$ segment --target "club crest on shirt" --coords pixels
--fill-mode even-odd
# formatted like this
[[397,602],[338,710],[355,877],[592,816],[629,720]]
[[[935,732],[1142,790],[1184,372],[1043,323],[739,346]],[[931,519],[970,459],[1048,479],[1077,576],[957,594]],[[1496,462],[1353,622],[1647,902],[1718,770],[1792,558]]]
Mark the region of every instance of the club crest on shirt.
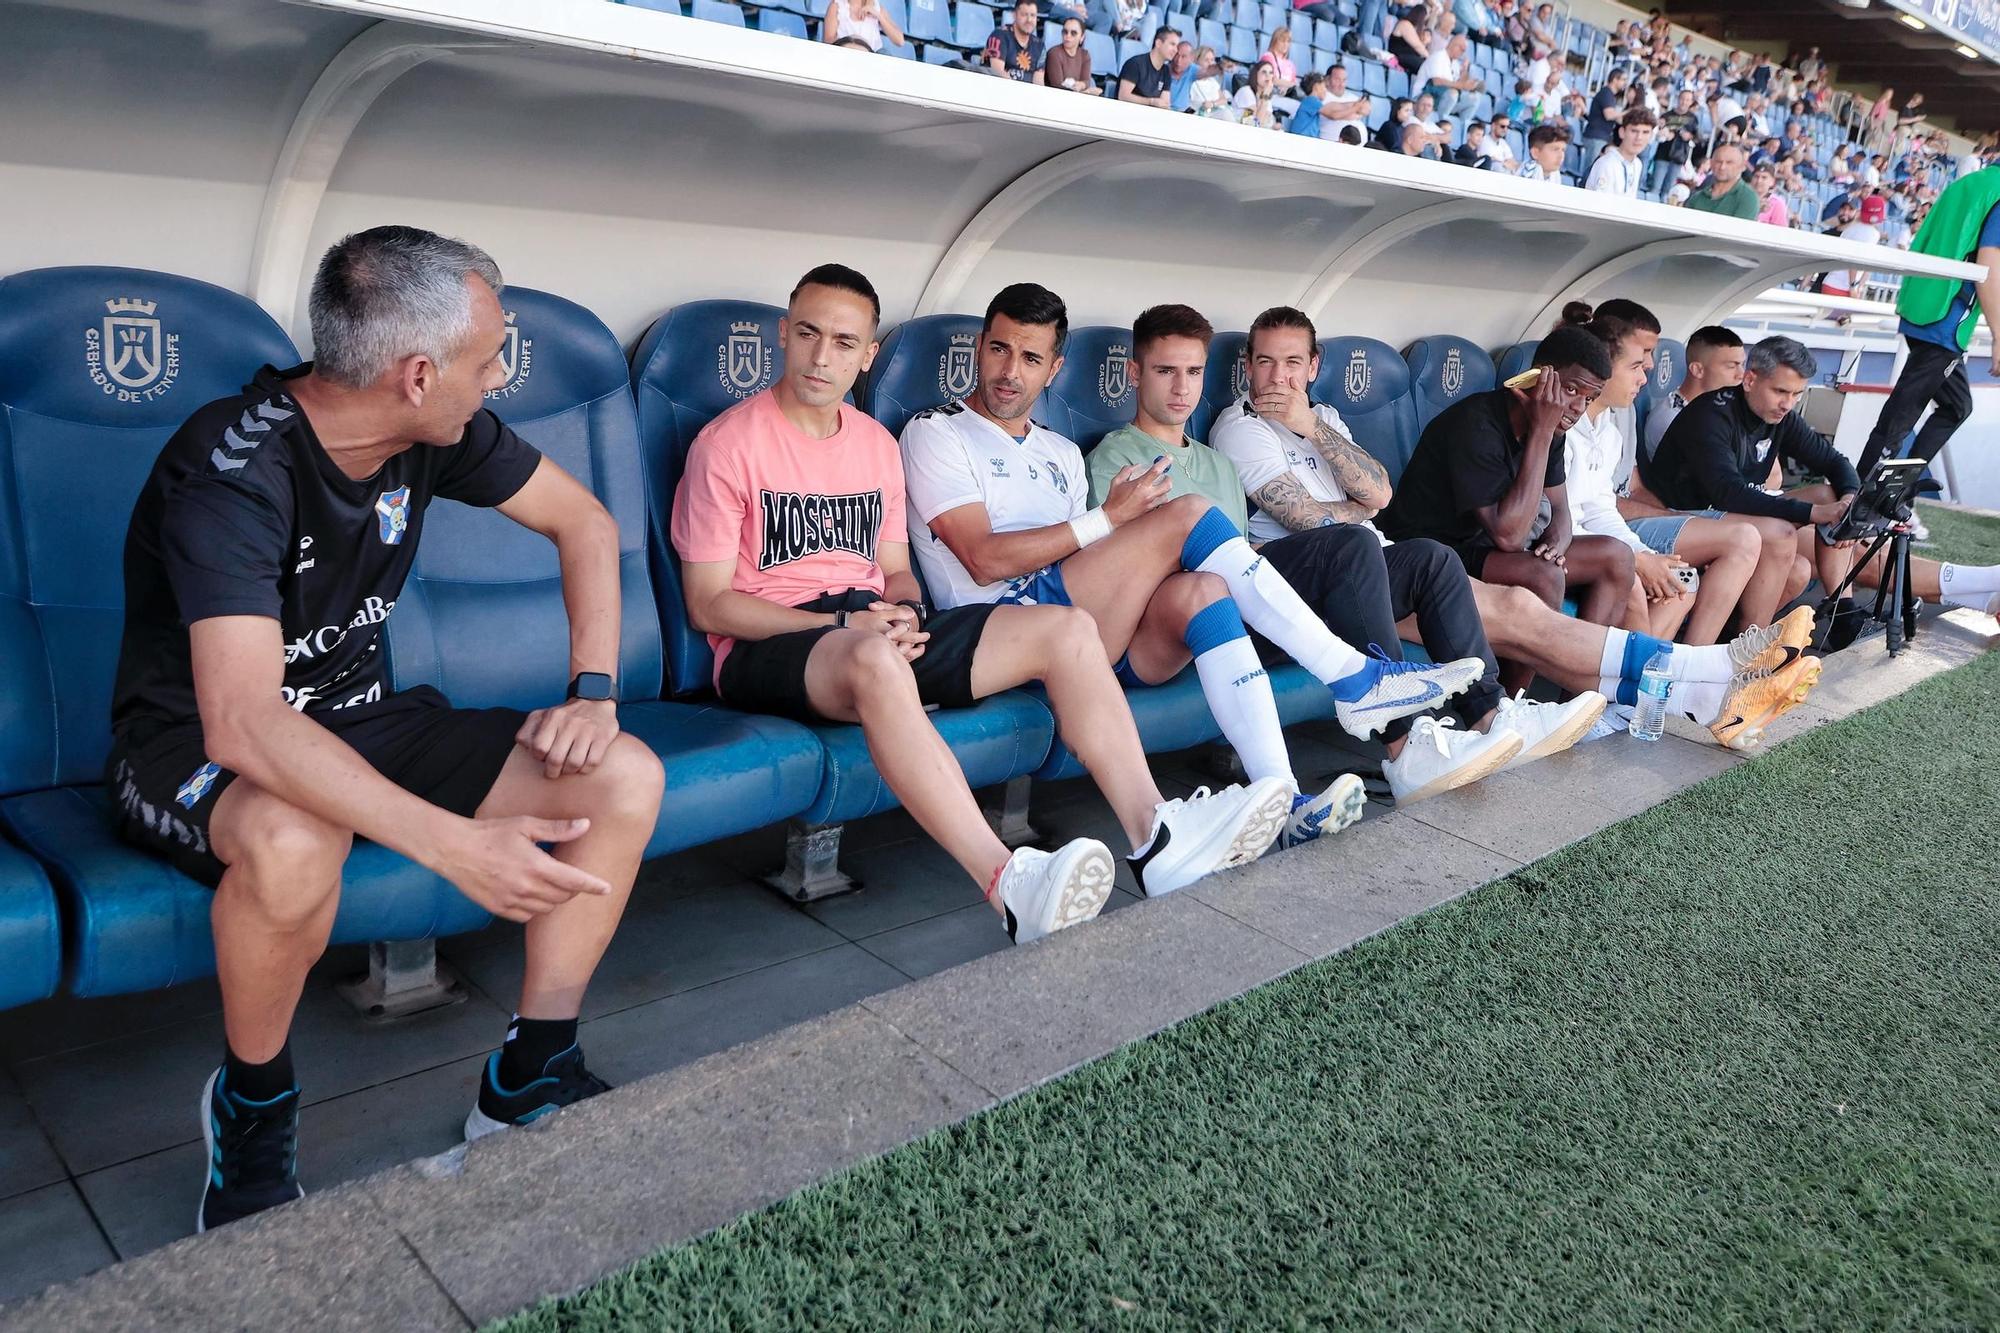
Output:
[[380,540],[385,544],[396,545],[401,543],[408,526],[409,487],[405,485],[381,494],[375,504],[374,509],[378,519]]
[[1757,462],[1762,463],[1768,458],[1773,441],[1768,437],[1754,444],[1754,452]]
[[220,772],[219,766],[213,762],[207,762],[176,790],[175,800],[185,808],[192,809],[207,793],[214,783]]
[[939,390],[946,399],[959,399],[971,392],[976,382],[975,335],[968,333],[951,334],[946,350],[939,361]]

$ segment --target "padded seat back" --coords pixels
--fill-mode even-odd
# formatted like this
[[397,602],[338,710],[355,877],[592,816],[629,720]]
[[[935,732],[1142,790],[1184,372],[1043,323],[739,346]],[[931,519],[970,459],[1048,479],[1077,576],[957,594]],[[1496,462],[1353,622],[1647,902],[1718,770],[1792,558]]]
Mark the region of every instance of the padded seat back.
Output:
[[1526,340],[1502,349],[1495,349],[1495,386],[1532,367],[1534,352],[1539,345],[1539,340]]
[[777,327],[785,312],[777,306],[742,301],[714,300],[686,303],[663,314],[644,335],[633,354],[631,373],[636,396],[639,444],[644,466],[652,579],[666,655],[666,694],[678,694],[705,688],[713,671],[706,639],[688,626],[670,529],[672,500],[688,449],[699,431],[721,412],[769,386],[783,368]]
[[[560,703],[569,679],[569,631],[556,548],[551,542],[494,511],[441,501],[429,512],[418,557],[389,626],[391,665],[397,688],[431,683],[461,707],[507,706],[528,709]],[[619,679],[621,698],[635,701],[659,697],[663,653],[647,567],[647,525],[638,434],[622,348],[603,322],[581,305],[544,292],[510,285],[500,295],[509,326],[503,356],[510,375],[485,403],[507,424],[595,494],[618,522],[621,614]]]
[[29,271],[0,279],[0,795],[99,779],[109,740],[109,709],[123,622],[123,547],[135,499],[163,444],[188,416],[207,402],[238,392],[263,363],[293,364],[298,354],[283,331],[254,302],[222,288],[175,275],[112,267],[65,267]]
[[1219,414],[1247,390],[1249,381],[1246,361],[1247,334],[1239,332],[1219,332],[1212,337],[1200,402],[1186,426],[1187,433],[1207,444],[1209,428]]
[[1685,343],[1662,336],[1656,345],[1654,368],[1635,401],[1636,421],[1642,433],[1648,416],[1653,408],[1664,401],[1674,392],[1685,377],[1687,358]]
[[1386,467],[1392,482],[1399,480],[1417,441],[1418,431],[1409,370],[1401,356],[1385,343],[1370,338],[1349,336],[1323,339],[1320,344],[1321,365],[1319,377],[1312,386],[1312,399],[1337,410],[1359,444]]
[[1070,330],[1062,367],[1048,386],[1037,419],[1072,440],[1086,453],[1107,433],[1134,420],[1137,402],[1134,364],[1131,359],[1132,337],[1129,327],[1087,326]]
[[1493,360],[1483,349],[1465,339],[1449,335],[1438,335],[1417,340],[1404,350],[1404,358],[1411,376],[1417,428],[1420,435],[1434,417],[1464,397],[1490,390],[1496,382]]
[[911,416],[970,393],[977,384],[977,343],[983,320],[977,315],[939,314],[909,319],[884,336],[860,400],[864,410],[898,438]]

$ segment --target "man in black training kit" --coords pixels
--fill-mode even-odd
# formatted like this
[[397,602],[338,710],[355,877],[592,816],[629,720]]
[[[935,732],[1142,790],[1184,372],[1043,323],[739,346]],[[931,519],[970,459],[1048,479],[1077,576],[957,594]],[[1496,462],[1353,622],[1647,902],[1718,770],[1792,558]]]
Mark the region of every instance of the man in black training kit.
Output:
[[[299,1099],[286,1035],[309,968],[323,951],[336,911],[343,863],[357,835],[394,849],[446,878],[482,907],[528,927],[520,1009],[482,1079],[467,1138],[530,1120],[607,1088],[586,1069],[575,1035],[581,997],[621,915],[662,796],[663,769],[648,747],[618,732],[615,685],[620,617],[617,525],[590,492],[482,409],[482,394],[504,381],[499,269],[477,248],[409,227],[384,227],[346,237],[324,256],[310,298],[317,362],[282,371],[266,366],[241,395],[201,407],[165,446],[139,497],[125,546],[126,620],[113,705],[113,746],[106,766],[121,835],[216,889],[211,911],[226,1038],[225,1060],[204,1087],[201,1117],[209,1154],[196,1230],[205,1230],[301,1196],[295,1168]],[[457,710],[429,686],[392,693],[380,639],[417,554],[426,508],[435,496],[493,508],[557,544],[571,629],[571,697],[528,715],[507,709]]]

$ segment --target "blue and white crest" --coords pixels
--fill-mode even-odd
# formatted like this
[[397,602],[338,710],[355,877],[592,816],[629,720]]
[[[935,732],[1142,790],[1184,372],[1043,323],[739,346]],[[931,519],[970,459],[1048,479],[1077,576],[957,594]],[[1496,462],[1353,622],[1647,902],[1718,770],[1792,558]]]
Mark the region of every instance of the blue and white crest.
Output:
[[192,809],[207,793],[214,783],[220,772],[219,766],[213,762],[207,762],[176,790],[175,800],[185,808]]
[[379,537],[383,543],[393,545],[401,543],[408,526],[408,511],[409,487],[405,485],[381,494],[374,507],[379,521]]

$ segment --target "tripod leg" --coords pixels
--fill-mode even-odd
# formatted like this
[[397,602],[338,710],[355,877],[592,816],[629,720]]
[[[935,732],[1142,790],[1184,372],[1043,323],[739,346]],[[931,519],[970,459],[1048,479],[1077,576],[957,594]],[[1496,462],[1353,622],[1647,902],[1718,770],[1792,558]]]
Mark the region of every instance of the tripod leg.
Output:
[[[1885,639],[1887,651],[1893,658],[1904,650],[1906,633],[1905,600],[1907,592],[1907,547],[1903,538],[1898,536],[1892,544],[1878,599],[1878,617],[1885,620]],[[1881,608],[1884,603],[1892,609],[1887,616],[1882,615]]]
[[1897,538],[1900,555],[1900,579],[1902,590],[1902,616],[1906,639],[1913,639],[1917,633],[1917,613],[1920,600],[1915,593],[1911,575],[1912,555],[1910,534],[1904,533]]

